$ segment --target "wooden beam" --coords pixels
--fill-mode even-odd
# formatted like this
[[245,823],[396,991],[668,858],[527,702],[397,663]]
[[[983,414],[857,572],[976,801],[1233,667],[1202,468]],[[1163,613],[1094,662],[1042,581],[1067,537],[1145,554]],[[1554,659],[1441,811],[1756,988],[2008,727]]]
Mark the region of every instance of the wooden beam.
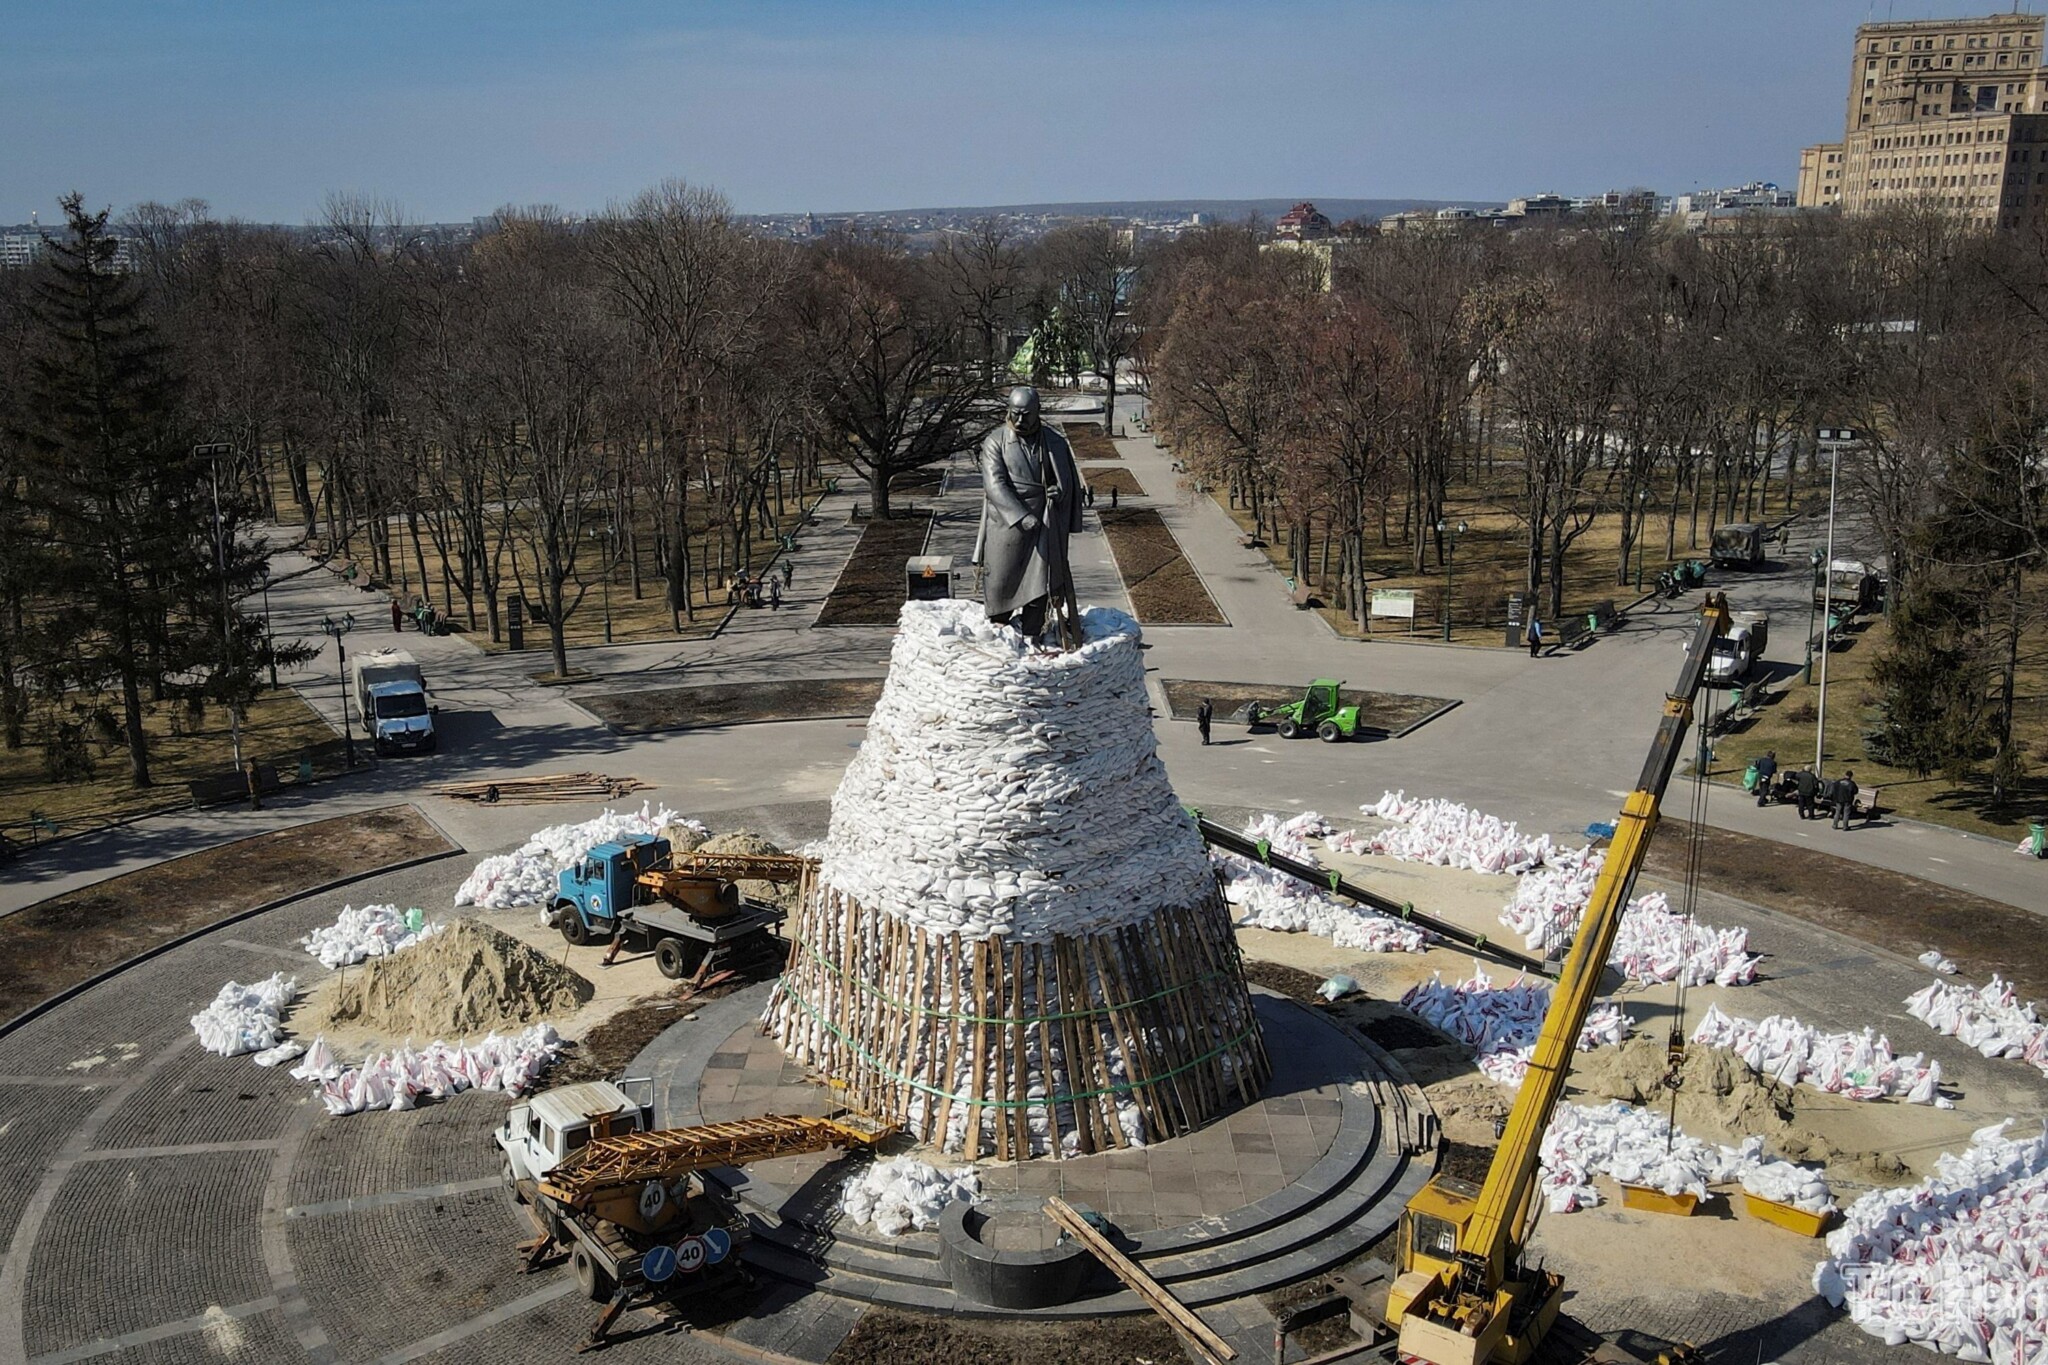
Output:
[[1234,1360],[1238,1353],[1156,1280],[1112,1244],[1077,1211],[1058,1196],[1050,1196],[1045,1206],[1046,1213],[1160,1316],[1208,1355],[1220,1361]]

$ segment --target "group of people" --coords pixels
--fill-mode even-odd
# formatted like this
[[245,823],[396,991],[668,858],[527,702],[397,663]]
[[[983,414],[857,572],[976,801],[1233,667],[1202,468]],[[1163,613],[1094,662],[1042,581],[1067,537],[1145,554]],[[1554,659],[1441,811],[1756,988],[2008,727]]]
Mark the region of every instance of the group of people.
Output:
[[1759,808],[1774,800],[1794,802],[1801,820],[1816,818],[1822,814],[1821,806],[1825,803],[1832,828],[1847,830],[1855,814],[1856,801],[1861,789],[1855,780],[1853,770],[1845,769],[1841,776],[1827,782],[1809,768],[1782,773],[1774,750],[1769,750],[1754,763],[1754,790]]
[[403,632],[405,620],[411,620],[419,633],[434,635],[442,634],[442,613],[423,598],[415,597],[411,610],[404,609],[395,597],[390,604],[392,628],[394,632]]
[[793,582],[793,563],[785,557],[778,572],[763,571],[750,576],[743,572],[734,578],[728,587],[728,603],[758,607],[764,604],[779,610],[784,590]]

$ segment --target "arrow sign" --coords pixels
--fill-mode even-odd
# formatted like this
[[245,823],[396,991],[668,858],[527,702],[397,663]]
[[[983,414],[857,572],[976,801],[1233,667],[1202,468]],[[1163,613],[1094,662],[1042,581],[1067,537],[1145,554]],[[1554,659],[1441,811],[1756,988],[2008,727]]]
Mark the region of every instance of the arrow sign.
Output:
[[649,1250],[642,1258],[641,1267],[642,1276],[649,1282],[659,1284],[671,1278],[676,1271],[678,1258],[675,1250],[665,1245],[657,1245]]
[[702,1241],[706,1244],[708,1263],[715,1264],[720,1262],[730,1253],[732,1246],[731,1236],[722,1228],[712,1228],[702,1235]]

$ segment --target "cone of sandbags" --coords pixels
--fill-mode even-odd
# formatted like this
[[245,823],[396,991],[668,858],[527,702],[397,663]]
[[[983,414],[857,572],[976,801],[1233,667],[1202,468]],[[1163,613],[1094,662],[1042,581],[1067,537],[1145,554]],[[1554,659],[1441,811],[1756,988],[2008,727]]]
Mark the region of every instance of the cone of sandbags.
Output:
[[791,1057],[846,1085],[849,1102],[945,1148],[1006,1159],[1142,1145],[1176,1135],[1257,1096],[1271,1074],[1224,905],[1202,843],[1157,761],[1136,622],[1101,608],[1083,614],[1084,644],[1070,652],[1042,651],[968,601],[906,603],[881,699],[833,801],[829,832],[790,923],[790,965],[766,1011],[766,1023]]

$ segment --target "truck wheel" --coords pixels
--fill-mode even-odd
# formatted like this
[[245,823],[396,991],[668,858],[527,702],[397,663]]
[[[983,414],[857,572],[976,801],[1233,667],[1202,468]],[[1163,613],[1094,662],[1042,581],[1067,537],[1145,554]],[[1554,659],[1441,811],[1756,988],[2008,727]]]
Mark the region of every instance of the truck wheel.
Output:
[[702,962],[705,946],[695,941],[675,936],[661,938],[655,947],[656,967],[664,977],[674,980],[686,977],[693,973]]
[[599,1264],[587,1246],[578,1241],[571,1254],[571,1267],[579,1286],[590,1301],[600,1303],[610,1302],[616,1288],[612,1275]]
[[1301,726],[1292,716],[1283,716],[1276,723],[1275,728],[1279,736],[1285,739],[1293,739],[1301,734]]
[[1335,720],[1325,720],[1318,726],[1317,733],[1318,738],[1324,742],[1329,743],[1338,742],[1344,738],[1343,731]]
[[593,937],[590,929],[583,919],[579,910],[572,904],[565,904],[560,907],[560,925],[565,940],[572,946],[584,946],[590,943]]
[[511,1191],[516,1202],[523,1205],[527,1201],[518,1184],[515,1168],[510,1155],[505,1155],[502,1162],[502,1175],[507,1186]]

